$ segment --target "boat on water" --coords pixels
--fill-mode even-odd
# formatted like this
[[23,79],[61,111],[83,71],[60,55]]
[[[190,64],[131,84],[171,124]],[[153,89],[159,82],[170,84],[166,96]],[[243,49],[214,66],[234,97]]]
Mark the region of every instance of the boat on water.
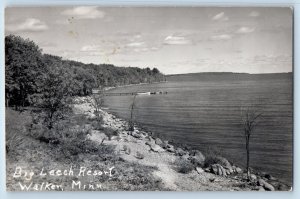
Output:
[[150,95],[152,93],[148,92],[138,92],[137,95]]

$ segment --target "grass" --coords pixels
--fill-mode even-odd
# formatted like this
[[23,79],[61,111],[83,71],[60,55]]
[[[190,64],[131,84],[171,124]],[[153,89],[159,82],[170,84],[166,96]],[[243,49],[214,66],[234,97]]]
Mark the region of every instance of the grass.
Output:
[[[100,145],[88,139],[89,129],[84,127],[92,122],[80,115],[71,115],[68,119],[61,121],[51,130],[43,128],[41,124],[32,124],[31,112],[27,111],[20,113],[7,108],[6,111],[6,136],[7,160],[6,164],[7,190],[14,191],[20,191],[19,182],[28,182],[23,179],[17,179],[12,177],[17,165],[25,169],[32,169],[35,173],[39,173],[43,167],[45,170],[58,169],[67,169],[71,167],[77,170],[82,166],[92,169],[103,169],[115,166],[113,177],[88,177],[80,179],[83,184],[94,183],[101,183],[103,186],[102,190],[116,191],[125,190],[135,191],[166,190],[160,180],[153,176],[152,172],[158,168],[155,168],[127,162],[120,158],[115,151],[115,146],[102,144]],[[76,179],[75,176],[64,176],[58,177],[48,176],[44,178],[35,177],[34,183],[51,182],[59,183],[63,185],[66,191],[71,191],[71,184],[72,180]],[[107,134],[112,136],[117,133],[110,129],[102,128]],[[59,140],[55,143],[53,140]]]

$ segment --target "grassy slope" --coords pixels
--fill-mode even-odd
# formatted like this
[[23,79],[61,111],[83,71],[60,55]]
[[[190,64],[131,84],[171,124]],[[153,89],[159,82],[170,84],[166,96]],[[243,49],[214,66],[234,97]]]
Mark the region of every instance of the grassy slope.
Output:
[[[74,173],[78,172],[80,167],[84,166],[93,170],[106,170],[112,166],[115,166],[113,177],[110,178],[101,176],[80,178],[73,176],[68,176],[54,177],[50,176],[44,177],[35,177],[33,181],[35,183],[49,182],[57,184],[63,184],[64,190],[79,191],[77,186],[75,190],[71,189],[71,184],[72,180],[81,180],[82,184],[89,184],[91,181],[94,185],[99,183],[103,186],[101,190],[166,190],[160,183],[160,180],[151,176],[150,174],[155,168],[126,162],[115,154],[102,154],[100,150],[98,154],[86,152],[80,152],[79,154],[67,157],[63,154],[60,146],[53,145],[34,139],[28,130],[26,130],[31,121],[31,117],[28,111],[21,113],[8,109],[6,111],[6,126],[7,144],[11,146],[9,151],[7,153],[6,171],[7,179],[7,190],[12,191],[19,191],[20,189],[18,182],[28,184],[32,181],[27,181],[23,179],[12,177],[17,166],[27,170],[33,170],[36,174],[41,172],[42,167],[49,171],[52,169],[68,169],[72,166]],[[82,121],[83,117],[74,117],[72,123],[88,124],[88,121]],[[83,126],[79,126],[79,128],[84,128]],[[133,171],[136,175],[132,175]]]

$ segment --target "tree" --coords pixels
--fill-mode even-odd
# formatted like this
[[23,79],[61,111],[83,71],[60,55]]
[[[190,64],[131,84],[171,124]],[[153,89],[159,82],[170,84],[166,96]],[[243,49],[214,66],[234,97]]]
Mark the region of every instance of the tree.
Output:
[[99,93],[96,93],[92,94],[92,97],[91,104],[95,110],[94,109],[94,114],[95,114],[98,125],[99,126],[101,126],[103,122],[103,118],[101,114],[101,109],[104,103],[104,98],[105,94],[104,93],[104,89],[102,88],[100,88],[98,92]]
[[47,72],[44,73],[43,77],[40,82],[38,90],[36,94],[32,96],[32,102],[40,111],[39,117],[42,119],[42,122],[48,129],[52,129],[55,123],[59,120],[64,118],[67,113],[71,110],[69,105],[71,100],[70,97],[72,94],[71,85],[72,83],[68,77],[70,77],[69,72],[65,69],[57,62],[53,62],[48,68]]
[[19,36],[10,35],[5,37],[5,80],[6,102],[6,106],[13,106],[17,109],[22,106],[23,107],[29,105],[29,97],[36,92],[37,86],[37,79],[42,75],[44,68],[41,60],[42,56],[41,49],[33,42],[29,40],[24,39]]
[[247,177],[249,181],[250,179],[250,172],[249,168],[250,162],[250,138],[254,131],[256,126],[257,126],[259,117],[263,114],[256,110],[254,106],[249,106],[245,108],[244,107],[244,111],[242,108],[242,119],[244,131],[244,133],[246,144],[246,152],[247,156],[246,161]]
[[132,103],[130,107],[130,116],[129,125],[129,129],[127,130],[131,131],[134,131],[134,111],[136,107],[135,102],[135,101],[137,94],[135,94],[133,98]]

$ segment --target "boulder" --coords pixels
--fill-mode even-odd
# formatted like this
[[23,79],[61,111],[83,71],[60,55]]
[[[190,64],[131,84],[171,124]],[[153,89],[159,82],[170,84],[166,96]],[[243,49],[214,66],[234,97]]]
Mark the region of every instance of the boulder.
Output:
[[161,139],[160,138],[156,138],[155,141],[156,144],[160,146],[162,146],[163,143]]
[[161,145],[160,146],[165,149],[167,149],[169,144],[168,145],[168,141],[163,141]]
[[258,186],[262,186],[266,183],[263,179],[259,179],[257,182]]
[[221,170],[222,172],[222,176],[227,176],[227,174],[225,168],[220,165]]
[[264,177],[269,180],[276,180],[276,178],[275,178],[270,174],[265,174]]
[[226,170],[226,174],[229,175],[231,174],[229,170]]
[[212,164],[210,168],[210,171],[216,175],[225,176],[227,176],[226,171],[220,164]]
[[259,186],[258,191],[265,191],[265,189],[261,186]]
[[144,157],[144,155],[139,152],[136,152],[135,158],[136,157],[138,159],[143,159]]
[[200,167],[196,167],[196,170],[199,174],[204,172],[204,170]]
[[219,164],[223,166],[225,168],[231,170],[233,170],[231,165],[227,159],[223,157],[219,156],[217,158]]
[[264,180],[263,179],[259,179],[257,183],[258,185],[263,187],[265,190],[270,191],[275,191],[275,189],[272,185],[268,183]]
[[119,136],[113,136],[112,135],[111,140],[119,140],[120,139]]
[[191,157],[190,155],[190,159],[191,161],[194,165],[203,167],[204,165],[205,160],[205,156],[199,151],[195,151],[194,154],[193,152]]
[[133,131],[131,135],[136,138],[139,139],[143,137],[138,133],[134,131],[134,133]]
[[232,167],[233,173],[236,173],[236,166],[234,164]]
[[257,176],[254,174],[250,174],[250,180],[253,181],[257,180]]
[[125,154],[130,155],[131,154],[131,150],[127,145],[123,145],[123,152],[124,150]]
[[175,152],[175,150],[174,146],[170,145],[167,145],[167,151],[173,153]]
[[177,148],[175,152],[176,154],[177,155],[182,156],[187,153],[182,149],[181,148]]
[[241,168],[237,167],[236,168],[235,170],[237,171],[235,172],[239,174],[244,172],[243,171]]
[[212,166],[211,164],[210,170],[212,173],[217,174],[218,174],[218,168],[217,164],[213,164]]
[[264,187],[265,190],[270,191],[275,191],[275,188],[270,184],[266,182],[263,187]]
[[163,149],[158,145],[154,144],[153,144],[151,145],[150,146],[150,150],[154,151],[155,152],[162,152],[165,150]]

